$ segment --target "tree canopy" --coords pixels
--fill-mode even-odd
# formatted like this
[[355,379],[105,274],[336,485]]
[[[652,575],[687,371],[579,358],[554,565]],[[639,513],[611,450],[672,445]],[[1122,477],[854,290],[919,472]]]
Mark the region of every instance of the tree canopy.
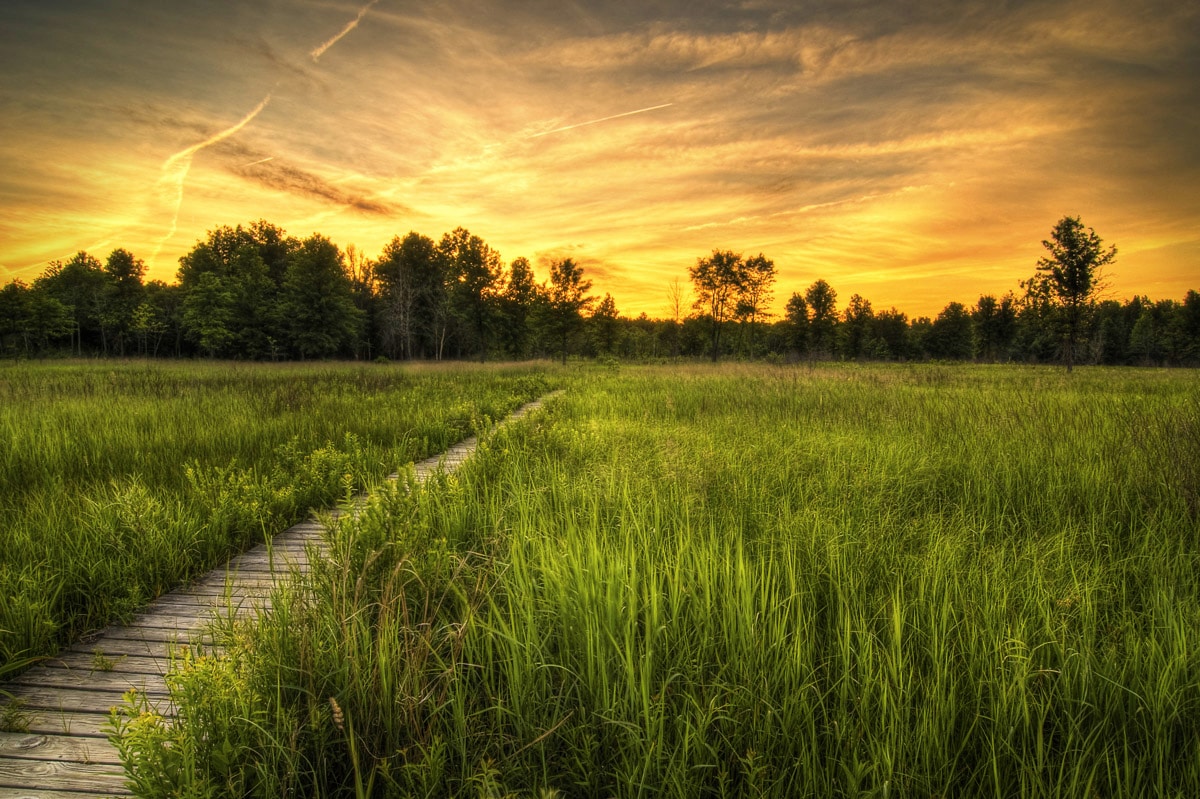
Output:
[[1076,356],[1076,350],[1084,331],[1083,324],[1093,305],[1093,299],[1101,281],[1101,269],[1115,261],[1117,251],[1115,245],[1105,250],[1102,239],[1090,228],[1085,229],[1079,217],[1065,216],[1052,229],[1051,238],[1041,242],[1050,254],[1038,261],[1036,279],[1043,281],[1050,295],[1058,306],[1063,345],[1063,356],[1068,372],[1072,369]]
[[414,231],[393,238],[374,259],[349,246],[344,251],[320,233],[300,239],[265,221],[213,229],[180,259],[176,284],[146,279],[146,265],[133,253],[117,247],[103,260],[85,252],[51,264],[30,284],[13,280],[0,288],[0,354],[16,357],[62,354],[81,356],[193,356],[247,359],[385,358],[400,359],[568,357],[573,354],[630,358],[703,357],[1019,361],[1035,363],[1200,365],[1200,293],[1191,290],[1181,301],[1138,296],[1122,301],[1098,298],[1105,268],[1115,261],[1116,251],[1074,216],[1055,224],[1033,276],[1019,283],[1020,292],[980,296],[975,303],[951,301],[933,318],[911,317],[896,309],[880,310],[858,292],[840,310],[837,291],[823,278],[788,293],[782,317],[774,320],[770,303],[779,274],[774,261],[762,252],[750,258],[719,248],[686,269],[692,298],[679,278],[666,285],[667,319],[623,317],[611,292],[594,298],[585,269],[572,259],[504,261],[483,239],[460,227],[435,240]]

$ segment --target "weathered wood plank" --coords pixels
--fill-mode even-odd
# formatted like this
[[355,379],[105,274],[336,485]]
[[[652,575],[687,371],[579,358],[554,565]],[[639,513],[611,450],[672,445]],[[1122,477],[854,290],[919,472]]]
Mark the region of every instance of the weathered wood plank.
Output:
[[116,749],[106,740],[92,737],[30,733],[0,733],[0,757],[12,759],[47,760],[60,760],[81,763],[102,763],[119,766],[120,762]]
[[116,627],[106,630],[101,642],[106,643],[119,640],[139,641],[148,643],[185,645],[189,643],[205,643],[212,638],[204,628],[192,629],[142,626],[140,627]]
[[[128,655],[117,656],[107,660],[98,660],[94,652],[67,651],[43,666],[48,669],[59,669],[86,674],[91,673],[153,674],[161,676],[170,663],[168,657],[140,657]],[[20,682],[25,675],[19,675],[13,682]]]
[[267,598],[276,585],[271,583],[266,583],[255,585],[247,585],[240,582],[230,587],[224,584],[216,585],[197,585],[181,591],[179,595],[206,598],[213,600],[233,600],[236,605],[238,600],[252,598]]
[[101,794],[114,791],[127,792],[124,773],[120,766],[103,763],[82,763],[42,760],[18,760],[0,757],[0,786],[25,790],[41,789],[76,790]]
[[[248,588],[263,587],[268,588],[273,587],[277,579],[276,575],[266,575],[256,572],[252,572],[244,574],[232,572],[214,574],[194,583],[182,591],[189,592],[198,589],[213,587],[236,593],[237,587],[244,587]],[[288,575],[282,574],[277,577],[286,577]]]
[[48,668],[43,670],[31,671],[21,675],[12,682],[14,686],[52,688],[71,688],[81,690],[125,691],[134,688],[149,694],[166,694],[166,684],[164,676],[160,673],[136,673],[113,671],[102,671],[62,668]]
[[[10,691],[23,709],[46,712],[51,714],[64,713],[87,713],[108,714],[112,708],[124,705],[123,690],[80,689],[68,687],[15,686]],[[166,716],[170,705],[165,696],[150,696],[151,704]]]
[[116,789],[110,790],[99,793],[76,790],[36,789],[0,788],[0,799],[96,799],[97,797],[130,796],[132,792]]
[[109,720],[108,713],[60,711],[22,708],[23,732],[56,735],[73,735],[104,738],[107,734],[105,726]]
[[180,615],[199,614],[208,618],[224,618],[232,612],[239,617],[250,613],[254,613],[265,604],[269,607],[269,602],[264,598],[232,598],[228,601],[221,597],[187,594],[189,595],[174,595],[157,600],[155,607],[165,613],[175,613]]
[[[165,642],[155,641],[116,639],[107,639],[100,641],[94,641],[84,645],[77,650],[89,653],[98,653],[103,657],[113,659],[122,655],[131,655],[144,657],[159,658],[166,662],[172,650]],[[173,648],[180,649],[183,644],[176,644]]]
[[308,558],[306,553],[277,552],[270,554],[264,551],[247,554],[230,561],[228,565],[230,572],[242,573],[253,571],[287,572],[294,569],[306,570],[311,568]]

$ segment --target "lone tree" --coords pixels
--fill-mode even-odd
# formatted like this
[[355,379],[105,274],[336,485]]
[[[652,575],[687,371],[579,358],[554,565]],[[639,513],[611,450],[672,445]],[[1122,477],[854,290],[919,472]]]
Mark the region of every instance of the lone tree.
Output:
[[714,363],[718,360],[720,349],[720,337],[723,323],[735,314],[745,279],[745,265],[741,256],[730,251],[714,251],[710,257],[700,259],[689,271],[696,296],[694,307],[711,319],[711,358]]
[[1105,250],[1101,238],[1090,228],[1085,229],[1079,217],[1062,217],[1052,230],[1050,239],[1041,242],[1051,255],[1039,259],[1035,280],[1042,282],[1057,305],[1063,337],[1063,353],[1068,373],[1073,369],[1076,348],[1080,341],[1088,312],[1094,303],[1094,295],[1100,287],[1100,269],[1114,262],[1117,252],[1115,245]]

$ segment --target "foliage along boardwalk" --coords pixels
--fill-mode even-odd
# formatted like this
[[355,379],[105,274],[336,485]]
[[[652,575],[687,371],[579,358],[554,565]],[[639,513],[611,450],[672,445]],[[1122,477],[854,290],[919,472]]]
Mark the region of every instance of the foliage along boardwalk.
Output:
[[[15,698],[24,723],[23,732],[0,732],[0,799],[82,799],[129,794],[117,752],[103,732],[111,708],[121,704],[123,694],[133,688],[145,693],[164,715],[171,715],[164,675],[174,647],[204,643],[204,630],[216,611],[252,613],[267,607],[274,580],[287,578],[293,569],[305,569],[309,544],[322,545],[320,522],[309,520],[300,523],[212,571],[186,587],[155,599],[126,625],[113,626],[70,647],[53,660],[27,670],[3,688]],[[415,465],[417,479],[422,481],[439,469],[453,471],[473,453],[478,442],[473,436]],[[542,406],[538,399],[518,409],[503,422],[517,419]]]

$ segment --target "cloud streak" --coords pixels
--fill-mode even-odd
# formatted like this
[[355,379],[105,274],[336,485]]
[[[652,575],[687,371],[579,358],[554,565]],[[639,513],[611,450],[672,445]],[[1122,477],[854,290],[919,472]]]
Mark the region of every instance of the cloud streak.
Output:
[[346,190],[311,172],[281,162],[272,156],[232,167],[232,171],[241,177],[266,188],[300,197],[326,202],[352,209],[361,213],[380,216],[391,216],[405,210],[400,206],[373,199],[361,193]]
[[378,0],[372,0],[361,8],[354,19],[347,23],[338,33],[315,48],[310,53],[310,57],[314,62],[318,62],[325,52],[356,28],[371,8],[377,4]]

